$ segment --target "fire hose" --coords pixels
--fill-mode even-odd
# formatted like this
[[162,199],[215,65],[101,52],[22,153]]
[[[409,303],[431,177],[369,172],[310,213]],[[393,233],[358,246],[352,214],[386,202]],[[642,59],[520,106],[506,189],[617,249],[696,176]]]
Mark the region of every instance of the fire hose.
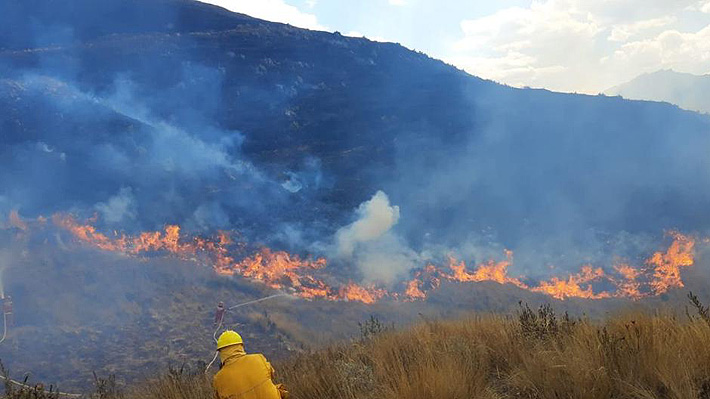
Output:
[[[280,293],[242,303],[229,307],[225,309],[225,314],[227,310],[233,310],[245,306],[257,303],[278,297],[289,296],[289,294],[284,293]],[[224,315],[222,315],[216,328],[213,334],[213,339],[216,344],[217,342],[217,334],[222,327],[223,323]],[[216,351],[214,356],[205,369],[206,374],[216,360],[220,352]]]
[[[290,296],[285,293],[280,293],[242,303],[226,308],[226,310],[231,310],[279,297]],[[0,380],[6,380],[11,383],[18,386],[31,389],[37,388],[9,378],[2,375],[0,375]],[[3,312],[3,334],[0,340],[0,344],[3,343],[7,336],[7,314]],[[84,395],[79,394],[56,391],[53,393],[59,396],[79,398]],[[222,327],[223,324],[224,314],[219,322],[219,323],[213,334],[214,341],[217,342],[217,334]],[[216,360],[220,352],[216,352],[215,355],[205,369],[206,374]]]
[[[37,389],[37,388],[9,378],[2,375],[0,375],[0,380],[6,380],[12,384],[25,388],[32,389]],[[62,392],[58,391],[48,392],[46,393],[60,396],[78,398],[84,397],[84,395],[79,394]]]

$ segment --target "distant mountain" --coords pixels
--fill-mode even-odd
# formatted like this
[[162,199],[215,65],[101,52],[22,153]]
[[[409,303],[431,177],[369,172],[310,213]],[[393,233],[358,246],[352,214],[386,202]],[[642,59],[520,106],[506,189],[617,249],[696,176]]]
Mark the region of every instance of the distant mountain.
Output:
[[685,109],[706,113],[710,113],[710,75],[696,75],[668,70],[663,70],[642,75],[628,82],[612,88],[604,92],[609,95],[619,95],[627,99],[661,101],[671,103]]

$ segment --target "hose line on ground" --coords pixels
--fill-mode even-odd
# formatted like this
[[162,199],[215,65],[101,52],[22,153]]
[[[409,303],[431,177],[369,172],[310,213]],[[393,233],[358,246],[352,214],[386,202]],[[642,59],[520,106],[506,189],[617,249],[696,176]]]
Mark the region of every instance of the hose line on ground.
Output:
[[[233,310],[245,306],[257,303],[271,299],[279,297],[289,296],[289,294],[284,293],[280,293],[242,303],[226,308],[225,309],[225,314],[227,310]],[[223,314],[213,334],[213,339],[216,345],[218,339],[217,338],[217,333],[219,332],[223,325],[224,314]],[[218,356],[219,352],[217,350],[212,360],[207,366],[205,370],[206,374],[216,360]]]

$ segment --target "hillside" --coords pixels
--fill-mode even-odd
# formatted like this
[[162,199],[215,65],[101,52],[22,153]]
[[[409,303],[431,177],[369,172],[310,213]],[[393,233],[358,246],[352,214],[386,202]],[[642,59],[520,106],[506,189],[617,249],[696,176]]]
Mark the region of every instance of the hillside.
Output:
[[[472,315],[456,320],[422,320],[412,328],[393,331],[384,327],[374,319],[364,325],[361,338],[275,363],[277,381],[286,384],[294,399],[305,398],[443,398],[640,398],[658,397],[679,398],[706,398],[710,384],[710,354],[705,343],[710,336],[708,321],[699,316],[679,317],[669,314],[651,316],[633,312],[615,316],[598,323],[557,314],[548,307],[533,309],[522,305],[514,317]],[[174,372],[130,387],[126,392],[127,397],[145,399],[207,399],[212,397],[210,376]]]
[[0,5],[0,265],[4,290],[15,302],[14,340],[0,346],[0,357],[16,376],[30,371],[34,378],[78,389],[91,384],[91,370],[132,381],[163,370],[168,365],[211,358],[211,314],[217,301],[235,304],[280,292],[293,296],[241,310],[230,320],[255,341],[254,348],[276,357],[357,334],[357,324],[372,314],[403,326],[423,315],[454,317],[470,310],[507,312],[521,300],[536,304],[551,301],[557,308],[597,316],[630,304],[643,308],[683,306],[686,289],[707,290],[703,257],[710,224],[710,167],[706,149],[710,143],[710,117],[667,104],[509,88],[469,75],[447,64],[400,46],[266,22],[188,0],[98,0],[37,1],[9,0]]
[[295,398],[397,398],[408,397],[431,398],[639,398],[655,397],[700,398],[708,396],[710,356],[705,343],[710,333],[708,321],[696,316],[689,320],[670,315],[652,316],[632,313],[613,317],[599,324],[554,314],[549,308],[542,307],[538,309],[521,308],[515,318],[476,316],[454,321],[424,321],[411,329],[389,333],[375,333],[373,338],[359,344],[344,345],[279,364],[283,382],[290,386]]
[[681,108],[704,113],[710,113],[710,101],[706,95],[710,89],[710,75],[697,75],[676,72],[671,70],[662,70],[654,73],[644,74],[628,82],[610,89],[604,92],[609,95],[619,95],[627,99],[661,101],[677,105]]
[[[114,374],[123,387],[163,373],[170,367],[186,367],[192,370],[202,367],[211,359],[213,352],[213,316],[216,303],[223,300],[228,307],[280,293],[245,279],[216,276],[209,267],[196,261],[183,261],[172,258],[152,257],[139,259],[83,248],[71,242],[71,236],[48,229],[37,232],[23,242],[8,236],[8,232],[0,230],[3,239],[14,243],[21,253],[5,248],[0,259],[14,259],[11,267],[4,269],[2,278],[5,291],[12,294],[15,302],[15,327],[10,329],[8,338],[0,347],[0,357],[15,379],[29,373],[30,381],[57,385],[65,391],[86,392],[93,386],[93,371],[103,378]],[[516,309],[519,300],[533,304],[554,303],[557,309],[579,315],[586,314],[596,319],[603,317],[606,312],[631,306],[631,302],[619,299],[596,301],[573,299],[562,301],[493,282],[473,284],[447,282],[430,295],[426,302],[408,302],[385,300],[370,305],[356,302],[311,301],[288,296],[229,311],[225,319],[225,327],[239,330],[249,342],[250,350],[262,352],[276,360],[284,360],[298,354],[336,342],[346,341],[361,334],[358,324],[374,316],[387,325],[406,326],[422,318],[455,318],[473,311],[508,313]],[[634,307],[647,308],[684,303],[684,291],[674,291],[660,302],[655,298]],[[690,289],[703,289],[703,284],[691,284]]]
[[[220,16],[230,21],[182,27],[180,32],[149,32],[78,36],[34,50],[4,50],[0,62],[10,70],[2,84],[3,144],[8,172],[1,177],[12,188],[18,180],[35,182],[26,188],[4,192],[3,209],[31,216],[72,209],[93,212],[98,204],[121,197],[121,188],[130,189],[133,211],[101,221],[109,228],[158,230],[167,223],[177,223],[194,230],[234,227],[254,241],[274,243],[300,250],[309,242],[321,241],[352,219],[352,210],[381,189],[405,212],[397,228],[414,250],[439,245],[455,248],[485,236],[514,250],[537,244],[557,245],[594,256],[575,240],[604,240],[589,234],[615,234],[619,231],[661,233],[663,229],[701,230],[706,227],[695,215],[703,210],[709,197],[702,177],[691,172],[705,169],[705,158],[695,151],[708,139],[708,118],[681,112],[668,105],[508,88],[472,77],[440,62],[398,46],[258,21],[205,6],[204,22]],[[158,4],[180,8],[194,3],[150,0],[139,4]],[[550,243],[527,243],[532,235],[546,236]],[[48,21],[55,25],[68,24],[76,33],[75,21]],[[122,25],[143,27],[128,16]],[[97,14],[91,23],[108,27]],[[302,242],[283,231],[290,226]],[[21,168],[30,159],[35,168]]]

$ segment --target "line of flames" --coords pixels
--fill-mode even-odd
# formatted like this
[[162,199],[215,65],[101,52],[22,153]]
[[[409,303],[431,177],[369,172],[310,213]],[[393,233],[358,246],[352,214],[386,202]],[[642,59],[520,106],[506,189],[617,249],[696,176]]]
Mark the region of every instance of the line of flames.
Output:
[[[134,256],[151,253],[166,253],[182,259],[205,259],[219,275],[239,275],[277,289],[288,289],[301,298],[358,301],[371,304],[385,297],[410,301],[425,299],[429,292],[439,287],[442,281],[471,282],[488,281],[511,285],[533,292],[543,293],[558,299],[573,298],[601,299],[606,298],[639,298],[662,294],[673,288],[684,287],[680,271],[694,264],[695,239],[674,231],[667,233],[673,240],[667,250],[656,252],[639,267],[633,267],[619,260],[613,267],[615,273],[610,275],[600,268],[584,265],[579,272],[563,278],[555,277],[532,286],[524,283],[522,279],[508,276],[508,269],[513,263],[513,252],[506,250],[502,261],[488,260],[471,269],[463,261],[450,257],[447,265],[440,267],[430,264],[414,272],[411,280],[405,282],[399,292],[349,282],[342,284],[337,288],[327,283],[324,277],[327,261],[323,258],[304,258],[284,252],[264,248],[252,255],[236,260],[236,254],[244,250],[225,232],[219,232],[215,237],[208,239],[200,237],[190,238],[183,235],[179,226],[169,224],[163,231],[147,232],[132,237],[114,232],[112,237],[97,230],[92,224],[94,219],[82,224],[69,214],[56,214],[51,218],[54,224],[68,231],[79,241],[102,250]],[[10,215],[11,224],[26,230],[28,225],[15,213]],[[595,292],[594,284],[613,288]]]

